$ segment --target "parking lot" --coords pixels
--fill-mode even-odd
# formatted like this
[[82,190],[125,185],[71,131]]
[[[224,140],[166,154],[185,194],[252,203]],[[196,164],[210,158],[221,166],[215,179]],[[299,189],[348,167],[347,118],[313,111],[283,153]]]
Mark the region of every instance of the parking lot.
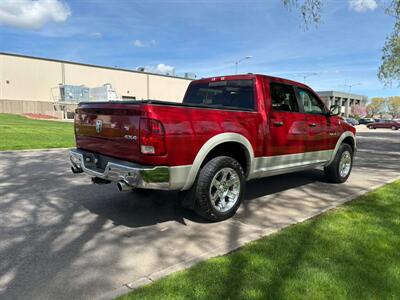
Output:
[[175,192],[141,192],[119,193],[114,185],[93,186],[85,175],[74,175],[70,172],[67,151],[63,150],[8,152],[0,152],[0,299],[88,299],[113,296],[139,284],[148,283],[164,275],[209,257],[225,253],[249,241],[274,232],[291,224],[302,221],[394,179],[400,177],[400,131],[362,129],[358,134],[358,149],[352,175],[347,183],[340,185],[327,183],[320,169],[252,181],[247,184],[246,199],[235,218],[219,223],[206,223],[193,213],[178,206]]

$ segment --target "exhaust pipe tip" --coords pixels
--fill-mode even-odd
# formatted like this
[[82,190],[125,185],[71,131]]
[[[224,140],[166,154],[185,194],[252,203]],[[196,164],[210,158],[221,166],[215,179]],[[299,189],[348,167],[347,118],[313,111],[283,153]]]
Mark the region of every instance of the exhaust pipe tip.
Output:
[[119,181],[118,183],[117,181],[117,187],[120,192],[125,192],[133,190],[133,186],[132,188],[127,182],[123,181]]
[[72,173],[76,174],[81,173],[83,173],[83,170],[74,166],[71,166],[71,169]]

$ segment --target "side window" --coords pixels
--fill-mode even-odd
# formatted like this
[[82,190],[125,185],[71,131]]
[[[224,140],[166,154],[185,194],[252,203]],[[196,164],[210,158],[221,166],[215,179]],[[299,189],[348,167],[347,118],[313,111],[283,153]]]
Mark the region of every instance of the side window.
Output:
[[298,112],[299,110],[294,90],[292,86],[284,84],[275,83],[271,83],[270,88],[272,107],[273,110],[279,111]]
[[324,107],[322,103],[313,95],[308,91],[300,88],[298,88],[299,93],[300,97],[300,100],[303,104],[304,109],[305,113],[320,114],[324,112]]

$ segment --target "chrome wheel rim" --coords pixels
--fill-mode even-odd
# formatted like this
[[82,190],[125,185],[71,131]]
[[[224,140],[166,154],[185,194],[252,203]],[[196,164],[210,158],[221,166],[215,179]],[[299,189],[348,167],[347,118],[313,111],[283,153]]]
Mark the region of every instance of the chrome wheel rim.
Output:
[[233,169],[228,167],[220,170],[216,173],[211,182],[209,193],[210,200],[212,205],[217,211],[221,212],[225,212],[231,209],[236,204],[238,200],[240,195],[241,185],[240,178],[237,172]]
[[342,178],[345,177],[349,174],[351,166],[351,162],[352,160],[351,155],[349,151],[344,151],[342,154],[339,165],[339,173]]

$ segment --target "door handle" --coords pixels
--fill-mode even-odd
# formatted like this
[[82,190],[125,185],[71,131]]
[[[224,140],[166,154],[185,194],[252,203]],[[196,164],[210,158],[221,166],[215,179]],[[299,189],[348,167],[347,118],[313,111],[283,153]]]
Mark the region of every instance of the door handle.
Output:
[[315,123],[309,123],[309,126],[311,127],[315,127],[318,125]]
[[272,123],[275,125],[273,126],[280,127],[284,125],[283,121],[276,121]]

